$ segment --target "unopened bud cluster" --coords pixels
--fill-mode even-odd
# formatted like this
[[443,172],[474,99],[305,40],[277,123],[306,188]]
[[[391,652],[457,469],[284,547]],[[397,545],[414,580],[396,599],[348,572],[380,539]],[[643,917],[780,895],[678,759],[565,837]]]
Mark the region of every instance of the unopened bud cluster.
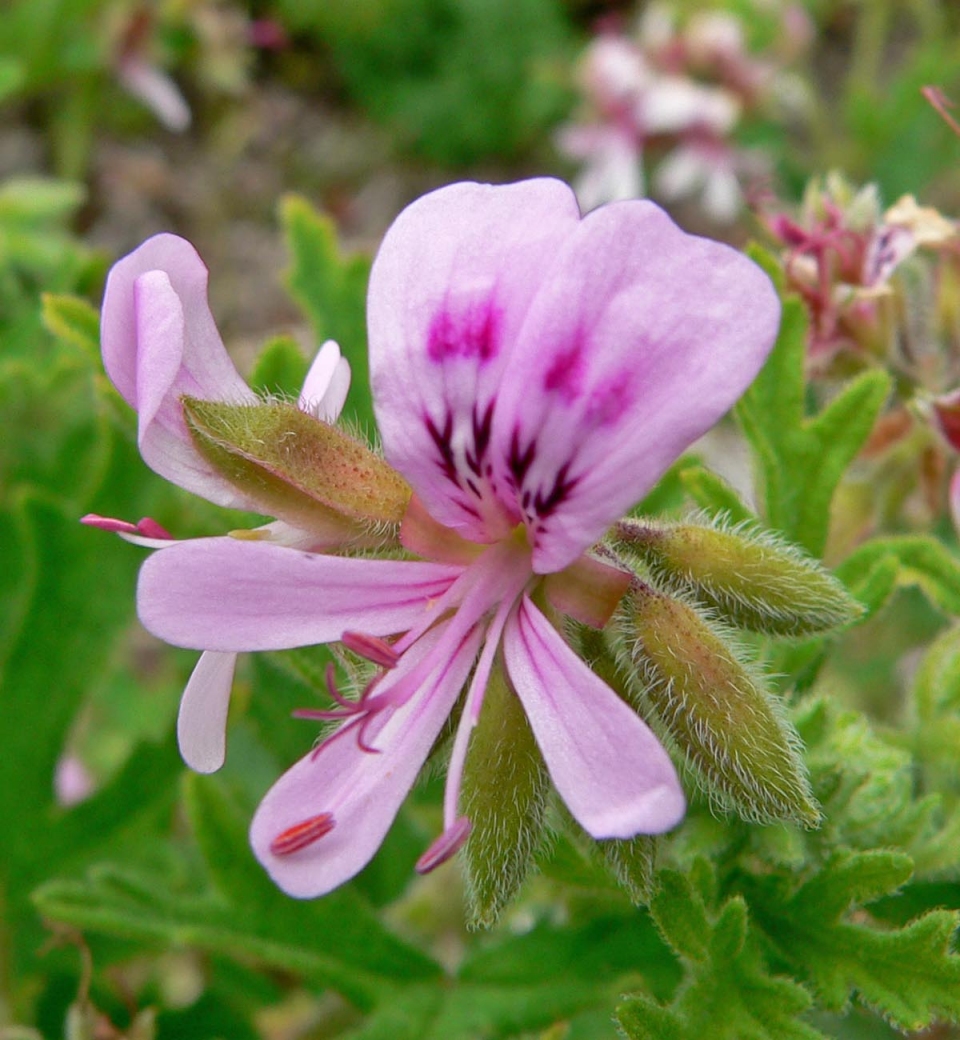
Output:
[[820,817],[800,754],[800,742],[782,707],[759,668],[749,661],[736,634],[737,628],[779,636],[803,636],[824,632],[855,620],[861,609],[841,584],[812,559],[772,535],[744,525],[732,527],[704,522],[664,523],[632,519],[621,521],[613,530],[613,548],[637,575],[606,632],[601,651],[624,694],[657,722],[715,804],[757,822],[788,821],[807,826],[817,825]]

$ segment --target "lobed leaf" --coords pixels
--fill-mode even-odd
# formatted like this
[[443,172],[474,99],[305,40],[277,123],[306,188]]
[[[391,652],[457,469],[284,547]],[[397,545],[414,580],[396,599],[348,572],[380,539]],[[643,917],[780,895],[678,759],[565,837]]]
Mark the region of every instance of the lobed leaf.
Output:
[[818,414],[807,417],[804,409],[807,318],[801,301],[790,297],[785,301],[780,336],[762,371],[733,411],[752,448],[768,523],[818,557],[826,544],[832,497],[844,473],[864,444],[890,390],[890,376],[881,370],[867,371],[852,381]]

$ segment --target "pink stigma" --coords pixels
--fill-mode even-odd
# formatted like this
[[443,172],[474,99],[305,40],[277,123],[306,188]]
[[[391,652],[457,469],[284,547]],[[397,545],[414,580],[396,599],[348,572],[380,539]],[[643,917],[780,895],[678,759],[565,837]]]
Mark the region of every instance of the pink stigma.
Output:
[[341,637],[341,642],[347,649],[381,667],[387,669],[395,668],[400,659],[400,655],[383,639],[362,633],[350,631],[345,631]]
[[336,824],[332,813],[324,812],[300,822],[286,829],[274,838],[269,847],[272,854],[279,856],[286,856],[296,853],[309,846],[332,831]]
[[472,824],[468,817],[460,817],[451,827],[446,830],[434,841],[417,862],[415,869],[420,874],[427,874],[448,860],[462,847],[470,833]]

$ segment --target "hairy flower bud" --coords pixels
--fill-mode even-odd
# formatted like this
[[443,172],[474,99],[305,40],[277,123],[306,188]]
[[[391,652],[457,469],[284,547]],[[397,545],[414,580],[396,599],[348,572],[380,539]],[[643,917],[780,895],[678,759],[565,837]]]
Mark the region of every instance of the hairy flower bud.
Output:
[[277,401],[239,405],[184,396],[182,402],[184,416],[198,452],[229,481],[263,506],[263,511],[329,538],[331,531],[344,543],[367,544],[385,527],[399,525],[412,493],[404,480],[373,451],[337,427],[318,420],[289,402]]
[[643,690],[647,700],[678,747],[705,784],[708,793],[722,805],[734,808],[742,817],[759,822],[786,821],[815,826],[821,818],[801,759],[799,738],[759,676],[746,666],[722,631],[691,605],[637,582],[615,621],[628,648],[628,667],[632,666],[632,685]]
[[491,671],[482,710],[470,742],[462,780],[460,808],[473,824],[463,857],[466,887],[473,922],[486,927],[495,922],[503,906],[511,899],[524,880],[540,840],[549,781],[546,768],[522,706],[501,665]]
[[727,528],[697,523],[663,524],[651,521],[623,520],[614,528],[618,544],[643,562],[660,585],[677,592],[690,594],[736,626],[777,635],[799,636],[824,631],[853,622],[863,610],[838,580],[802,551],[771,534],[743,525]]

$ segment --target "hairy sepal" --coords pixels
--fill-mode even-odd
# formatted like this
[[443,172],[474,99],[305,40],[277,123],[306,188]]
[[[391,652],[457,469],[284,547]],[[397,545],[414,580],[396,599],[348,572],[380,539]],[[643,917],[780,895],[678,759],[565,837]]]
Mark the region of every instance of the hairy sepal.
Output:
[[640,559],[660,584],[675,591],[688,593],[734,625],[772,635],[801,636],[827,631],[856,621],[864,611],[842,583],[802,550],[748,522],[727,526],[722,519],[711,523],[686,522],[670,524],[644,520],[623,520],[614,529],[618,545]]
[[812,793],[802,759],[800,739],[784,715],[779,701],[767,690],[761,677],[741,660],[729,635],[691,604],[638,582],[614,621],[622,668],[630,676],[630,688],[653,708],[664,729],[702,781],[708,794],[720,807],[734,809],[742,818],[761,823],[784,821],[812,827],[820,822],[820,811]]
[[480,716],[470,740],[461,786],[460,811],[470,819],[473,826],[463,852],[465,883],[471,923],[476,927],[490,927],[522,884],[541,841],[549,780],[547,770],[520,702],[509,683],[501,662],[491,672]]
[[661,839],[655,835],[638,835],[629,839],[611,839],[596,841],[596,848],[606,868],[635,905],[647,905],[655,889],[654,879],[657,847]]
[[363,545],[381,541],[383,532],[397,529],[409,502],[411,492],[405,481],[372,450],[337,427],[318,420],[288,401],[272,401],[240,405],[183,397],[184,418],[198,451],[218,472],[260,504],[264,512],[343,543]]

